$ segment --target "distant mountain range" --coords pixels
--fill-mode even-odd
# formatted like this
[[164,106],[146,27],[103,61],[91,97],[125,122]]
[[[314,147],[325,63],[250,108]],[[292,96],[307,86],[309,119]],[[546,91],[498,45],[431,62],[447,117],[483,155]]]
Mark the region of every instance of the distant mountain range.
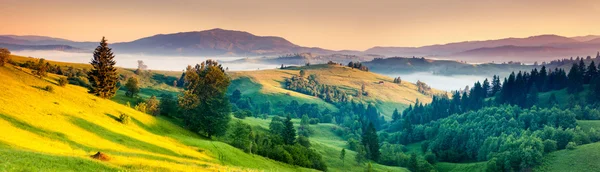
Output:
[[[345,50],[337,51],[314,47],[306,47],[295,44],[281,37],[269,36],[257,36],[247,32],[219,29],[211,29],[211,30],[154,35],[129,42],[122,42],[110,44],[114,51],[118,53],[125,53],[151,55],[211,56],[215,57],[222,56],[234,56],[245,57],[268,56],[272,57],[300,53],[311,53],[313,57],[320,57],[329,56],[327,60],[335,54],[339,57],[341,53],[354,59],[371,59],[378,56],[426,57],[470,61],[468,62],[513,61],[532,62],[574,56],[585,56],[594,54],[600,50],[600,36],[592,35],[573,37],[567,37],[555,35],[542,35],[523,38],[508,38],[495,40],[477,41],[469,41],[418,47],[375,47],[362,51]],[[40,36],[28,36],[0,35],[0,47],[6,47],[14,51],[23,50],[38,50],[85,51],[90,52],[97,46],[97,42],[77,42],[64,39]]]

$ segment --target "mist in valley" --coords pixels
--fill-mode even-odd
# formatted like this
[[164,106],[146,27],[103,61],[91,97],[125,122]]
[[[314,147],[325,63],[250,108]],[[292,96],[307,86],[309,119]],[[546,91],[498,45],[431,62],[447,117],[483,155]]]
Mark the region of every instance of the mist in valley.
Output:
[[[127,68],[137,68],[137,60],[142,60],[147,65],[149,69],[155,70],[178,71],[182,71],[189,65],[195,65],[209,59],[217,60],[225,68],[227,68],[231,71],[244,71],[268,69],[275,69],[280,65],[255,63],[238,63],[233,61],[244,58],[245,57],[201,57],[179,56],[155,56],[139,54],[121,54],[115,53],[116,66]],[[11,53],[13,54],[27,57],[42,58],[55,61],[79,63],[89,63],[92,58],[92,53],[75,53],[59,51],[16,51]]]
[[416,72],[418,73],[402,74],[384,74],[384,75],[395,78],[396,77],[401,77],[402,81],[407,81],[415,84],[419,80],[427,84],[432,88],[447,91],[451,91],[456,90],[463,89],[467,86],[472,87],[474,83],[478,81],[482,82],[487,78],[491,78],[490,76],[478,75],[455,75],[449,76],[439,75],[435,75],[431,73],[423,72]]

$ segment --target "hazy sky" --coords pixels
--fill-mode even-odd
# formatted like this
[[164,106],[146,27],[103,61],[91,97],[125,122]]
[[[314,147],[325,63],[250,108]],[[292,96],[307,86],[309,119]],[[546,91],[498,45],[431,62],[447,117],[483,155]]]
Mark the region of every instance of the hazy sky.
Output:
[[301,46],[315,46],[337,50],[344,49],[362,50],[375,46],[415,46],[469,40],[480,40],[510,37],[524,37],[542,34],[555,34],[569,36],[600,34],[600,1],[596,0],[415,0],[375,0],[365,1],[343,0],[262,0],[258,1],[206,0],[179,0],[163,1],[141,0],[102,0],[98,1],[72,0],[0,0],[0,34],[41,35],[57,37],[80,41],[97,41],[104,35],[111,42],[129,41],[161,33],[171,33],[187,31],[195,31],[218,28],[247,31],[260,36],[281,36]]

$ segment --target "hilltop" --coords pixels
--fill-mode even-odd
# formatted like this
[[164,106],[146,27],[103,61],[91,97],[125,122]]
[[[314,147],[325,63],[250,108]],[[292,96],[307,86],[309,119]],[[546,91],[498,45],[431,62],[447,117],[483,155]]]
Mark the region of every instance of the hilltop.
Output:
[[[383,75],[351,68],[339,65],[333,65],[322,64],[296,67],[290,67],[283,69],[273,69],[269,70],[249,71],[229,72],[233,83],[229,90],[230,91],[237,89],[243,90],[243,94],[253,98],[255,102],[265,101],[268,99],[272,102],[297,100],[300,102],[310,102],[319,104],[336,109],[333,105],[323,100],[316,97],[285,89],[283,83],[285,79],[299,74],[302,69],[308,75],[315,74],[320,82],[320,83],[339,87],[343,89],[351,95],[355,95],[361,88],[363,83],[370,96],[365,96],[357,99],[359,102],[372,103],[376,105],[378,109],[385,116],[389,118],[395,108],[401,109],[415,103],[417,99],[422,102],[431,102],[431,96],[419,92],[415,84],[404,81],[399,84],[393,83],[394,79]],[[433,94],[444,93],[434,89]]]

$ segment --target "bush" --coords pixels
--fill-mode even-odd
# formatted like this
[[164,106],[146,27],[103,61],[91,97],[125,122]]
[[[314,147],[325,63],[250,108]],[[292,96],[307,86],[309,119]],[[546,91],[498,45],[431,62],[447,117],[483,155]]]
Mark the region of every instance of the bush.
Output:
[[309,124],[314,125],[318,124],[320,121],[318,118],[312,118],[309,120]]
[[543,142],[544,146],[544,152],[547,153],[552,152],[556,150],[557,150],[557,142],[553,140],[546,140]]
[[48,85],[45,87],[44,86],[44,90],[52,93],[53,91],[54,93],[54,88],[52,86]]
[[59,86],[63,87],[67,85],[68,83],[68,82],[67,78],[63,77],[60,77],[58,80],[58,82]]
[[124,114],[122,113],[119,118],[119,122],[121,122],[123,124],[128,124],[130,120],[130,116],[126,114]]
[[576,148],[577,144],[574,142],[568,142],[567,147],[566,145],[566,149],[570,150],[574,150]]
[[428,163],[433,164],[437,161],[436,160],[435,154],[434,154],[431,152],[427,152],[424,156],[425,159]]
[[69,83],[69,84],[82,86],[87,88],[88,87],[90,86],[89,80],[86,77],[82,76],[77,77],[73,76],[74,77],[68,77],[67,79]]
[[146,113],[147,109],[147,104],[145,102],[141,102],[139,103],[133,108],[141,112]]

